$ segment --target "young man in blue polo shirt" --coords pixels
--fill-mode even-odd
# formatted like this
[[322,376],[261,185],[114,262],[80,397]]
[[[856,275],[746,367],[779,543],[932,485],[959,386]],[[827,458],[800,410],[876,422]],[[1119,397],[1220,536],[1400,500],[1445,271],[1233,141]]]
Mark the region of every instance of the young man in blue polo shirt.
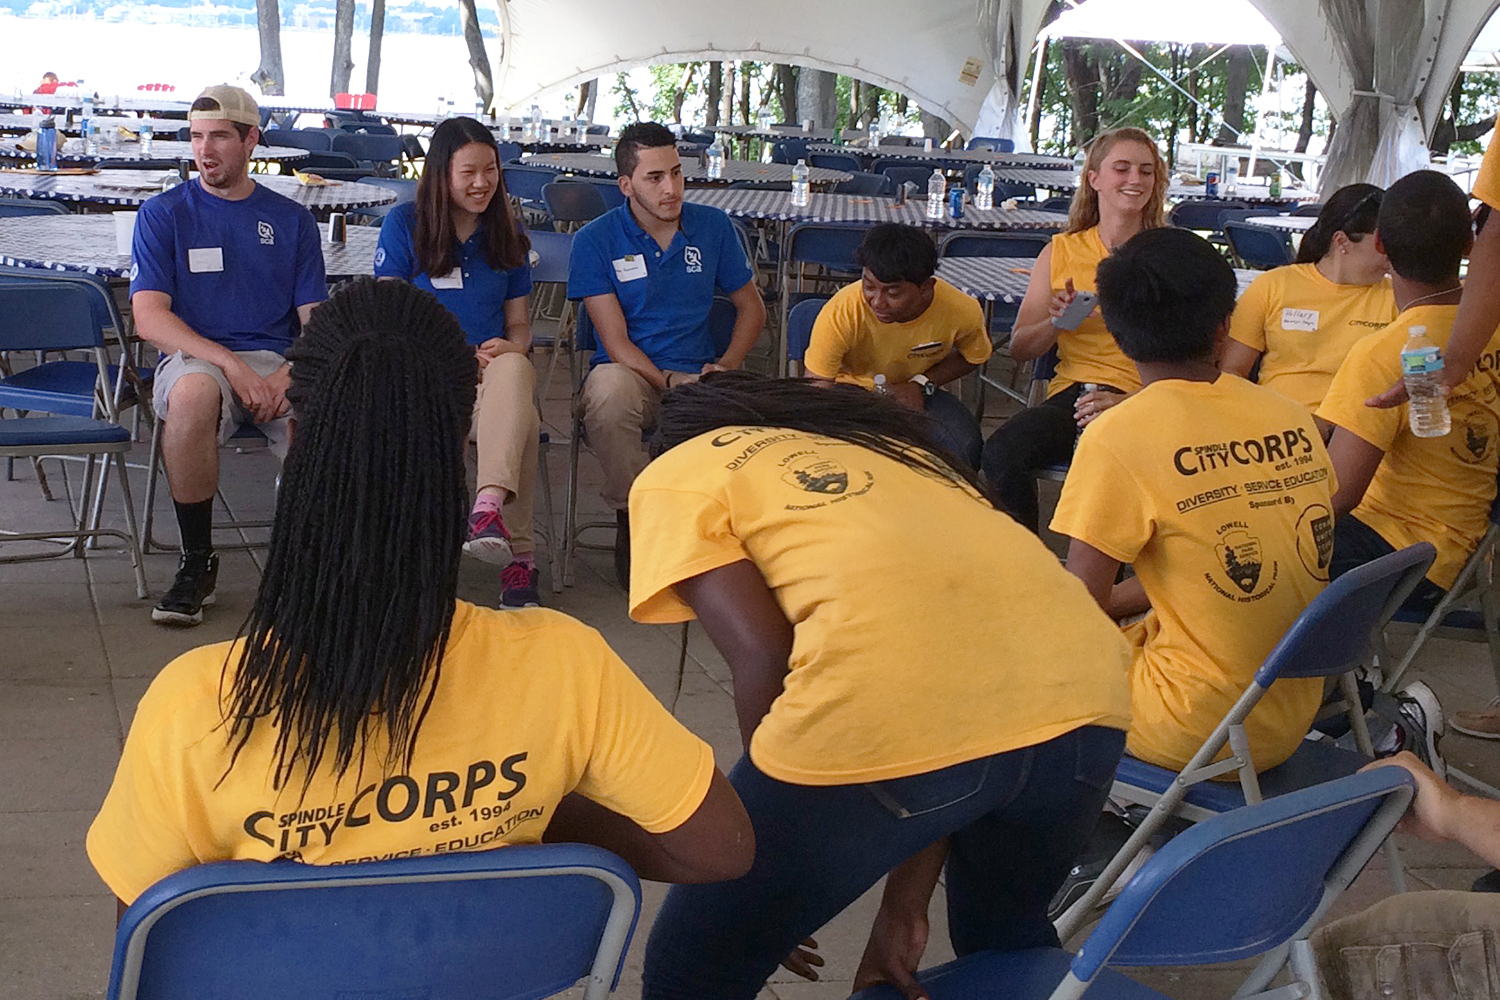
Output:
[[[583,300],[600,342],[583,390],[583,418],[589,442],[604,471],[603,497],[617,515],[616,571],[622,585],[628,587],[628,496],[631,483],[647,463],[641,432],[654,422],[661,394],[671,387],[696,380],[704,372],[739,368],[762,330],[767,315],[741,243],[727,215],[718,209],[683,202],[684,180],[674,135],[659,123],[638,123],[623,130],[614,148],[619,184],[627,203],[590,222],[573,237],[568,297]],[[728,293],[737,311],[731,343],[721,355],[716,351],[707,325],[716,288]]]
[[188,115],[198,177],[147,201],[140,210],[134,236],[131,299],[137,332],[162,352],[152,398],[157,419],[162,420],[162,454],[182,539],[182,557],[174,583],[152,612],[153,621],[175,625],[200,624],[204,605],[213,603],[218,561],[212,549],[212,504],[218,485],[218,447],[245,421],[261,426],[278,458],[286,455],[289,367],[284,355],[316,304],[326,298],[326,280],[318,230],[311,214],[304,207],[253,182],[247,168],[258,137],[259,110],[250,95],[238,87],[210,86],[194,102]]

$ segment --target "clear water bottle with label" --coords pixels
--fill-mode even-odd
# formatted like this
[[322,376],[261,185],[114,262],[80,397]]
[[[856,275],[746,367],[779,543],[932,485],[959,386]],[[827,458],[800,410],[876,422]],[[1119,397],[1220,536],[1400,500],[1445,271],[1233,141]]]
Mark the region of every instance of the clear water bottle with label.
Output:
[[974,203],[976,209],[985,210],[992,209],[994,205],[993,201],[995,178],[994,170],[990,164],[985,164],[977,176]]
[[791,205],[798,207],[806,207],[810,201],[810,172],[804,159],[799,159],[797,163],[792,169]]
[[1441,392],[1442,374],[1444,365],[1441,353],[1436,344],[1427,337],[1425,325],[1414,325],[1409,328],[1408,339],[1401,352],[1401,365],[1403,380],[1409,396],[1408,417],[1410,430],[1415,436],[1425,438],[1446,436],[1451,430],[1451,419],[1446,398]]
[[574,130],[573,123],[573,119],[571,113],[565,112],[560,122],[560,132],[563,139],[571,138]]
[[875,118],[869,123],[868,132],[868,144],[871,149],[875,148],[880,145],[881,135],[881,125],[879,119]]
[[96,124],[92,118],[83,121],[82,128],[85,151],[85,155],[92,157],[99,156],[99,147],[98,132]]
[[706,171],[708,179],[720,179],[723,175],[725,155],[724,147],[717,135],[706,151]]
[[85,95],[82,101],[81,122],[85,128],[91,122],[94,116],[95,106],[95,96]]
[[152,154],[154,139],[154,128],[151,120],[147,118],[142,120],[139,131],[139,140],[141,153],[143,158],[149,158]]
[[927,190],[928,194],[926,211],[927,219],[943,219],[945,212],[946,181],[941,171],[935,168],[928,181]]
[[1223,188],[1224,197],[1231,198],[1236,196],[1239,177],[1239,170],[1238,157],[1231,159],[1226,169]]
[[531,133],[532,137],[539,140],[543,137],[543,119],[542,112],[539,105],[534,103],[531,107],[530,112],[530,117]]
[[1086,169],[1087,159],[1087,152],[1085,148],[1081,148],[1076,151],[1074,158],[1074,166],[1076,175],[1081,179]]

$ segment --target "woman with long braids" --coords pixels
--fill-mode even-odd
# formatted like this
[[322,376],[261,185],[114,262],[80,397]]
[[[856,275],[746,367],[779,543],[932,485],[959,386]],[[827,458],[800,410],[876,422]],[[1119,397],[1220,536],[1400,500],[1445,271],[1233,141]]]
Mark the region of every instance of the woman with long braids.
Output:
[[1326,202],[1313,225],[1304,234],[1295,263],[1260,274],[1238,300],[1220,365],[1222,371],[1248,378],[1258,361],[1261,365],[1255,381],[1316,411],[1353,343],[1393,322],[1398,314],[1386,257],[1374,235],[1383,189],[1362,182],[1338,189]]
[[[1116,628],[1038,540],[993,506],[962,462],[934,451],[920,415],[854,385],[823,387],[729,371],[664,395],[652,461],[629,495],[634,553],[629,601],[634,619],[663,624],[697,617],[729,665],[745,754],[729,777],[752,816],[758,847],[751,872],[736,881],[669,893],[646,948],[645,998],[750,999],[798,943],[891,873],[861,977],[909,982],[926,936],[926,901],[946,860],[950,931],[957,953],[1058,944],[1046,908],[1094,826],[1122,749],[1129,715],[1128,652]],[[913,516],[942,529],[912,533]]]
[[1057,347],[1057,365],[1044,404],[1013,415],[984,443],[981,462],[985,477],[1006,509],[1031,531],[1038,531],[1039,511],[1034,474],[1039,469],[1068,463],[1082,426],[1142,386],[1133,364],[1120,352],[1096,307],[1071,330],[1058,327],[1079,292],[1095,293],[1094,268],[1115,248],[1143,229],[1164,227],[1169,172],[1152,136],[1138,128],[1122,127],[1098,135],[1088,147],[1084,173],[1075,192],[1065,230],[1052,239],[1036,260],[1011,336],[1009,352],[1017,363],[1038,358]]
[[317,309],[289,356],[294,362],[288,396],[296,414],[264,576],[239,640],[194,649],[160,672],[139,704],[112,787],[87,836],[89,858],[123,904],[172,871],[213,860],[290,858],[313,864],[347,863],[556,839],[597,843],[618,852],[644,877],[678,882],[733,877],[745,871],[754,847],[747,818],[706,745],[677,723],[594,631],[554,611],[495,611],[455,599],[466,504],[464,453],[478,372],[457,321],[431,295],[404,283],[364,279],[345,285]]
[[535,370],[528,356],[532,342],[527,299],[532,286],[528,237],[512,212],[494,136],[474,118],[444,120],[434,132],[414,202],[395,207],[383,221],[375,259],[375,275],[405,279],[430,292],[460,320],[481,374],[472,431],[477,451],[477,492],[469,517],[465,550],[474,557],[501,566],[501,608],[539,605],[533,529],[534,490],[538,467],[539,419],[534,402]]

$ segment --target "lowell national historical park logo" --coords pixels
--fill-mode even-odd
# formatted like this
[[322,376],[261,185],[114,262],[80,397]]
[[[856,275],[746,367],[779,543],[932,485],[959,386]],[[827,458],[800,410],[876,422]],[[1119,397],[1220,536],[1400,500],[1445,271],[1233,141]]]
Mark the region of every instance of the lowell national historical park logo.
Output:
[[787,482],[810,493],[830,495],[843,494],[849,487],[849,476],[847,471],[840,463],[813,453],[805,453],[794,458],[787,466],[782,478]]
[[1277,566],[1274,560],[1267,566],[1261,541],[1244,521],[1232,521],[1220,526],[1217,533],[1216,555],[1220,571],[1234,589],[1229,589],[1211,572],[1203,574],[1211,587],[1222,596],[1242,603],[1259,600],[1273,589],[1277,575]]

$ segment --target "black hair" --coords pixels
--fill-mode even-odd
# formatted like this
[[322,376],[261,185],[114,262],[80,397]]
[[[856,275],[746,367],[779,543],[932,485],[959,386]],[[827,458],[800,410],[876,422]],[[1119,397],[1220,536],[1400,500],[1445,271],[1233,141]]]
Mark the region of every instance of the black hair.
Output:
[[1141,231],[1098,264],[1095,278],[1103,320],[1124,354],[1135,362],[1178,362],[1200,359],[1212,353],[1217,333],[1234,309],[1238,287],[1232,267],[1209,243],[1189,230],[1170,227]]
[[1447,174],[1423,169],[1407,175],[1394,183],[1386,192],[1379,211],[1378,231],[1393,273],[1411,281],[1433,284],[1457,279],[1462,258],[1469,248],[1472,232],[1467,196]]
[[497,169],[497,188],[482,216],[483,252],[487,264],[494,270],[507,270],[519,267],[526,262],[531,243],[512,212],[497,143],[492,133],[472,117],[456,117],[442,122],[433,133],[415,198],[413,240],[417,264],[421,271],[431,276],[447,275],[458,264],[457,239],[453,216],[450,170],[452,159],[459,150],[472,143],[484,145],[494,152]]
[[881,395],[855,385],[817,386],[808,381],[777,379],[742,370],[706,374],[696,382],[676,388],[664,395],[649,453],[654,457],[701,434],[728,426],[759,426],[791,429],[862,446],[951,485],[967,487],[990,505],[998,507],[966,463],[934,443],[932,422],[925,414],[910,410]]
[[1334,234],[1342,231],[1353,242],[1357,243],[1375,231],[1383,190],[1375,185],[1357,183],[1344,186],[1333,193],[1323,205],[1314,224],[1304,232],[1295,262],[1300,264],[1317,263],[1331,251]]
[[[190,111],[223,112],[223,107],[217,100],[208,97],[198,97],[190,107]],[[252,126],[236,121],[230,121],[242,142],[248,138]]]
[[669,129],[657,122],[637,122],[624,128],[615,142],[614,156],[618,175],[624,177],[632,175],[639,161],[639,149],[647,148],[675,147],[677,139]]
[[284,465],[266,566],[253,607],[240,631],[244,642],[236,666],[226,662],[229,739],[234,746],[230,767],[260,721],[276,727],[274,788],[300,766],[306,769],[304,788],[327,757],[340,776],[364,754],[377,730],[388,736],[385,766],[410,763],[417,735],[436,688],[453,615],[467,504],[464,447],[476,393],[477,366],[459,323],[434,296],[400,280],[363,278],[345,284],[314,310],[303,334],[286,354],[293,364],[287,395],[296,423]]
[[905,281],[920,285],[935,275],[938,257],[935,243],[927,232],[915,226],[892,223],[878,224],[868,230],[855,255],[856,263],[871,272],[878,281],[885,283]]

